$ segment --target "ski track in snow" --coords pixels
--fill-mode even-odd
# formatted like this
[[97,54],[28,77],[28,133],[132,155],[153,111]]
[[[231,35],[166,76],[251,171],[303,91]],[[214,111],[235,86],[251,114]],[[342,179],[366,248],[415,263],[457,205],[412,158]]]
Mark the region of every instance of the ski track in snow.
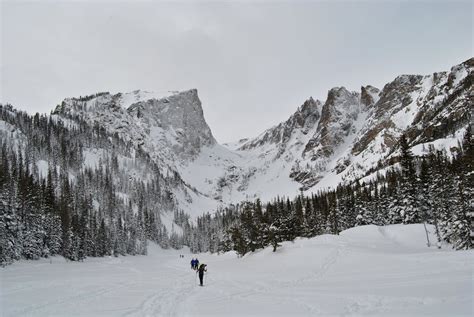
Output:
[[[451,251],[447,245],[442,250],[427,248],[423,225],[397,226],[384,227],[368,226],[355,228],[344,232],[339,236],[325,235],[310,239],[297,239],[293,242],[285,242],[275,253],[269,248],[239,258],[230,253],[219,255],[201,254],[197,255],[201,262],[208,264],[209,270],[204,279],[204,287],[199,287],[196,273],[190,269],[189,262],[194,255],[185,250],[163,250],[151,244],[148,256],[88,259],[82,263],[67,262],[59,258],[36,261],[21,261],[0,270],[0,316],[210,316],[357,316],[366,315],[417,316],[421,315],[440,316],[472,316],[473,251]],[[178,254],[185,254],[185,258],[180,258]]]
[[77,302],[100,296],[112,290],[105,288],[101,288],[95,291],[89,292],[84,292],[76,295],[59,298],[55,300],[36,305],[32,305],[14,312],[20,315],[28,315],[40,313],[44,309],[48,308],[54,305],[58,305],[66,303],[75,302],[77,305]]
[[178,270],[180,273],[177,280],[171,288],[162,290],[154,293],[149,296],[135,309],[123,315],[124,316],[177,316],[177,309],[180,303],[191,293],[195,286],[189,284],[189,272],[182,273],[182,270],[170,265],[165,265],[165,267],[171,270]]

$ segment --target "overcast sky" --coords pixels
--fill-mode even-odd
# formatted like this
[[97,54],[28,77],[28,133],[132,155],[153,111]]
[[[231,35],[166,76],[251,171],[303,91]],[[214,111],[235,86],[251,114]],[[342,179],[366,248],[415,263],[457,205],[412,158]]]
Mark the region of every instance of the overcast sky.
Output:
[[469,1],[292,1],[285,2],[255,1],[210,2],[196,1],[167,2],[131,1],[118,3],[109,1],[15,2],[3,1],[1,7],[1,79],[0,101],[31,112],[49,112],[65,97],[91,94],[99,91],[124,92],[140,89],[155,91],[198,89],[206,119],[218,141],[225,142],[253,136],[287,118],[310,96],[324,100],[329,89],[335,86],[344,86],[352,90],[359,90],[361,85],[371,84],[380,88],[399,74],[406,73],[426,74],[444,70],[473,56],[473,3]]

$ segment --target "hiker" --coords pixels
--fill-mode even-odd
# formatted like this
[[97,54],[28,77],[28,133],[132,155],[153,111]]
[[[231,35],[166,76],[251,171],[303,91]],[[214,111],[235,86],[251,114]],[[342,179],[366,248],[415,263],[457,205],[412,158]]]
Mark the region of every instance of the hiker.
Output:
[[200,286],[203,286],[203,282],[204,272],[207,272],[207,265],[205,264],[201,264],[198,269],[199,278],[200,282]]
[[195,269],[195,260],[194,257],[191,261],[191,269]]
[[196,257],[195,262],[195,269],[196,271],[199,267],[199,261]]

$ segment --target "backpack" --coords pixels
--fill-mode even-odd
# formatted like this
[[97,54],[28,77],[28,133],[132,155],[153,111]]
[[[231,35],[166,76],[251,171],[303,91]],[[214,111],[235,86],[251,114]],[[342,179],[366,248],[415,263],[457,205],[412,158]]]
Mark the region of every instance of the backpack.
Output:
[[198,269],[198,270],[200,273],[208,270],[205,268],[208,266],[205,264],[201,264]]

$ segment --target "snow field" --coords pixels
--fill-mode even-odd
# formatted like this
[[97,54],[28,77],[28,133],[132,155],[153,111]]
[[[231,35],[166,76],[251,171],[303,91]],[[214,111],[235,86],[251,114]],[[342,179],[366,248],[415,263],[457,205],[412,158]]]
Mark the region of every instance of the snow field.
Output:
[[[45,259],[38,261],[21,261],[0,270],[0,315],[5,316],[329,316],[358,316],[362,315],[381,316],[473,316],[473,251],[454,251],[444,244],[441,250],[426,247],[426,239],[423,225],[396,225],[381,227],[371,225],[355,228],[342,232],[340,236],[325,235],[310,239],[298,239],[293,242],[285,242],[274,254],[270,247],[239,258],[232,252],[220,255],[210,254],[191,255],[188,250],[163,250],[155,245],[149,245],[149,256],[88,259],[82,263],[68,262],[61,258]],[[195,256],[208,265],[203,287],[199,287],[197,275],[190,268],[190,259]],[[434,235],[430,234],[431,241],[435,242]]]

